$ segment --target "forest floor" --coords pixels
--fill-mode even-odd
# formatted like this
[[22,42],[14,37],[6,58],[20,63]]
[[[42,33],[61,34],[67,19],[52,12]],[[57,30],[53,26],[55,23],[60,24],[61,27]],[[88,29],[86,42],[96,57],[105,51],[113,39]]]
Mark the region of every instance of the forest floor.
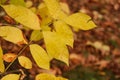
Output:
[[[78,30],[80,31],[74,31],[74,37],[75,39],[74,44],[74,48],[69,48],[70,54],[70,65],[69,67],[62,63],[56,60],[51,61],[52,65],[51,66],[51,71],[52,73],[57,75],[61,75],[67,78],[69,78],[69,80],[120,80],[120,0],[61,0],[69,5],[71,12],[72,13],[80,11],[85,13],[92,17],[93,21],[96,23],[97,27],[94,29],[87,31]],[[0,43],[5,52],[13,52],[17,53],[19,51],[20,47],[16,45],[14,45],[0,38]],[[26,80],[34,80],[32,79],[36,76],[35,75],[41,72],[50,72],[48,71],[37,68],[39,67],[35,64],[33,64],[33,68],[30,70],[23,69],[28,76],[27,75]],[[9,70],[17,69],[21,68],[18,64],[18,62],[15,62]],[[26,34],[29,38],[29,32],[26,32]],[[31,57],[31,55],[27,54],[26,56]],[[8,65],[8,63],[5,63],[5,65]],[[26,52],[25,50],[24,53]]]

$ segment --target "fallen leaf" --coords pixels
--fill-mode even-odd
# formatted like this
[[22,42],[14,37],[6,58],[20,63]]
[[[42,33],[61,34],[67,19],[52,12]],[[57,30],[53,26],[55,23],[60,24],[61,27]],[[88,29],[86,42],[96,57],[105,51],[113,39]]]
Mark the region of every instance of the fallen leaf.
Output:
[[110,61],[104,60],[102,60],[96,63],[96,65],[98,65],[100,70],[101,70],[107,67],[109,62]]
[[101,49],[103,46],[102,42],[97,41],[93,43],[93,46],[97,49]]

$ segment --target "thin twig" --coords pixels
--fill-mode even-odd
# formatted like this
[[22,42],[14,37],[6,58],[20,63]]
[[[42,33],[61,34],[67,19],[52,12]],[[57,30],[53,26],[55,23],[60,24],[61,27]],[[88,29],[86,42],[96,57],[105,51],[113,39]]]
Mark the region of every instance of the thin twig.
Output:
[[6,72],[9,68],[19,56],[19,54],[20,56],[22,52],[30,45],[32,41],[29,42],[29,43],[22,48],[22,50],[20,50],[20,51],[16,57],[6,68],[4,72]]

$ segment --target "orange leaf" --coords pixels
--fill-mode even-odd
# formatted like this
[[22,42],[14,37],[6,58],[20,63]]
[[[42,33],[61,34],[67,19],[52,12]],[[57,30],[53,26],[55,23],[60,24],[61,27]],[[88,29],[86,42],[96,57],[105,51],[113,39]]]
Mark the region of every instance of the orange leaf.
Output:
[[15,59],[17,55],[13,53],[7,53],[3,55],[3,60],[7,62],[11,62]]

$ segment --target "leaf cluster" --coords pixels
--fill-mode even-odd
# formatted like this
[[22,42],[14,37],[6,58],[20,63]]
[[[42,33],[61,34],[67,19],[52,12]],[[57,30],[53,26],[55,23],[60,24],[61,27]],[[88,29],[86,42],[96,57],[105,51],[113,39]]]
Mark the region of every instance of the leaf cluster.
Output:
[[[3,3],[6,1],[1,2],[1,7],[6,11],[3,13],[7,13],[4,15],[2,15],[2,18],[6,19],[7,16],[7,20],[9,23],[13,22],[16,24],[14,25],[4,25],[4,22],[0,27],[0,37],[8,41],[18,45],[25,44],[30,47],[30,51],[37,65],[41,68],[46,69],[50,69],[50,62],[52,59],[56,59],[61,61],[69,65],[69,52],[67,48],[67,45],[73,47],[74,37],[73,38],[73,33],[71,27],[83,30],[89,30],[95,27],[97,27],[91,19],[91,17],[83,13],[78,12],[73,14],[70,14],[68,10],[63,9],[62,4],[57,0],[43,0],[43,1],[37,8],[33,7],[29,7],[31,6],[31,2],[29,5],[27,2],[25,4],[24,0],[10,0],[10,4],[4,5]],[[19,58],[18,59],[21,66],[27,69],[31,69],[32,67],[32,63],[30,59],[24,56],[17,55],[15,59]],[[3,55],[2,50],[0,47],[0,71],[2,72],[6,71],[2,58]],[[25,38],[24,34],[20,28],[28,30],[32,30],[32,33],[30,37],[30,41]],[[31,44],[32,41],[38,41],[40,40],[43,39],[45,44],[46,50],[41,46],[37,44]],[[19,75],[11,74],[12,75],[7,75],[7,78],[13,76],[17,76],[12,79],[17,80],[19,76],[20,77]],[[44,75],[39,75],[41,76],[40,79],[43,77],[43,76],[47,76],[46,74]],[[58,78],[54,80],[67,80],[65,79],[58,79]],[[6,77],[3,77],[2,80],[6,80]],[[46,78],[42,79],[42,80],[46,80],[48,78],[44,79]],[[14,60],[10,63],[12,63],[16,60]],[[38,80],[39,80],[39,79],[35,79]],[[54,79],[49,79],[52,80]]]

